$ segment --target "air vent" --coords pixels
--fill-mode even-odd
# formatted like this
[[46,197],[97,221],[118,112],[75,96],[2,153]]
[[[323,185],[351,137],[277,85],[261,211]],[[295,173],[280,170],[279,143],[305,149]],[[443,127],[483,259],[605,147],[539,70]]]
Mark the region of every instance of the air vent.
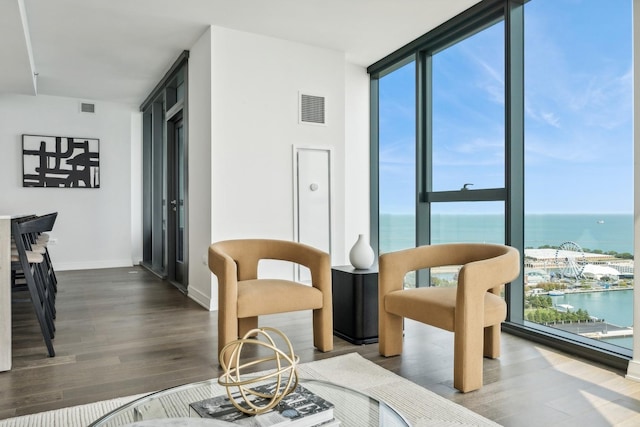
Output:
[[88,113],[95,113],[95,104],[91,103],[81,103],[81,112]]
[[325,125],[325,97],[305,94],[300,93],[300,123],[317,124]]

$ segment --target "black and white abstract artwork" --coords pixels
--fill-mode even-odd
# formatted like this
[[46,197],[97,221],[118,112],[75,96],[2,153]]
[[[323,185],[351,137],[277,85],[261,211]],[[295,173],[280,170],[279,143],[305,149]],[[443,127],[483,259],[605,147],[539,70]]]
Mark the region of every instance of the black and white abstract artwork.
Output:
[[25,135],[23,137],[23,187],[88,188],[100,188],[99,151],[99,139],[50,136]]

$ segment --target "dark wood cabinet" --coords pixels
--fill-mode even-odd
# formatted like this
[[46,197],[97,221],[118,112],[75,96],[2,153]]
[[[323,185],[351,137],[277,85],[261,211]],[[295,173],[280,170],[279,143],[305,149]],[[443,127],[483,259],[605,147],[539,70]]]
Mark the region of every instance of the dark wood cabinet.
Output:
[[377,265],[365,270],[360,270],[349,265],[332,267],[333,313],[333,321],[334,335],[346,340],[354,344],[366,344],[378,342],[378,274]]

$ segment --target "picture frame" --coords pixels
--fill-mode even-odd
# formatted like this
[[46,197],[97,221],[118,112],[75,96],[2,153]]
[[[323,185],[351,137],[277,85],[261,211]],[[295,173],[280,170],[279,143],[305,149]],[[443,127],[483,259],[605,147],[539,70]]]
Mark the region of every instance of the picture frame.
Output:
[[22,134],[23,172],[23,187],[83,188],[100,188],[100,170],[99,139],[93,138],[84,138]]

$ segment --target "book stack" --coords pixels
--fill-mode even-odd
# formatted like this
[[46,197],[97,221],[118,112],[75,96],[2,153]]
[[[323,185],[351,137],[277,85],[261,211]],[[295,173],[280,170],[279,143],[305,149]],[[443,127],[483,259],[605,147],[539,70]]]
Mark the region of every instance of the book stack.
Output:
[[[227,394],[196,402],[190,404],[190,416],[194,417],[209,418],[241,425],[255,427],[272,427],[276,426],[299,427],[313,427],[318,426],[331,427],[340,425],[340,421],[334,418],[333,404],[300,385],[298,385],[295,390],[288,394],[270,411],[257,415],[250,415],[238,410],[229,399]],[[276,383],[254,387],[257,392],[268,394],[274,394]],[[252,395],[247,396],[255,406],[263,406],[269,403],[268,399]],[[248,407],[238,392],[232,397]]]

